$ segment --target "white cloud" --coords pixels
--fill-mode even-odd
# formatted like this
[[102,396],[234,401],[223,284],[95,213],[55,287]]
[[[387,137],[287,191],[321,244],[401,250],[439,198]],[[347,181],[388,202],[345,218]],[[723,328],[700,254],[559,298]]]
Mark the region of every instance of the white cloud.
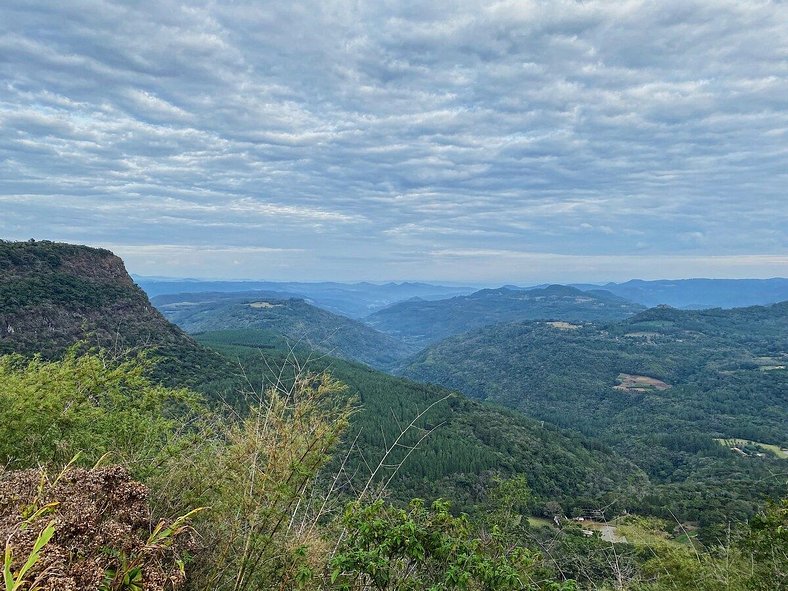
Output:
[[[788,58],[788,20],[784,3],[759,0],[740,2],[555,0],[451,2],[428,5],[344,0],[287,4],[144,2],[132,5],[101,0],[62,3],[6,1],[0,9],[0,234],[8,238],[62,238],[83,242],[211,244],[229,248],[276,248],[305,279],[316,272],[359,273],[360,252],[382,273],[408,278],[424,268],[441,277],[436,252],[528,252],[575,257],[686,257],[699,266],[710,255],[724,256],[732,274],[745,272],[736,257],[787,253],[785,191],[788,182]],[[208,261],[221,273],[223,260],[249,262],[218,250]]]

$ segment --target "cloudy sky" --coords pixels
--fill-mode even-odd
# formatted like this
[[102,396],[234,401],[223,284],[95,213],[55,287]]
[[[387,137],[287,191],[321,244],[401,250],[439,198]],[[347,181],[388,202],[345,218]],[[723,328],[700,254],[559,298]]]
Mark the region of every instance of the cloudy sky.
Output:
[[426,279],[481,283],[607,280],[668,277],[762,277],[788,275],[788,5],[780,0],[455,1],[363,0],[193,2],[4,0],[0,6],[0,239],[59,239],[107,247],[124,257],[131,272],[152,275],[315,280]]

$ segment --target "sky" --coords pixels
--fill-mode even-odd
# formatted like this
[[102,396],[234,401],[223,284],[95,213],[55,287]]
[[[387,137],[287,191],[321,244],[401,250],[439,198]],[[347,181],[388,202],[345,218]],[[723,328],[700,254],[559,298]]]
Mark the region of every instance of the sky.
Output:
[[529,283],[695,277],[767,277],[788,275],[788,4],[782,1],[741,0],[418,2],[408,0],[153,2],[3,0],[0,6],[0,239],[48,239],[107,247],[123,257],[130,272],[147,275],[284,280],[424,280],[485,283]]

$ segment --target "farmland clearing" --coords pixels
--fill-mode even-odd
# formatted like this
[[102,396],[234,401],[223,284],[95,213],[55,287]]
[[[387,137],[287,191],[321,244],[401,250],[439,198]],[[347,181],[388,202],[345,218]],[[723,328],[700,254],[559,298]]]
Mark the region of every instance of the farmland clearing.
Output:
[[[721,445],[728,447],[733,451],[744,456],[757,456],[758,453],[770,453],[780,459],[788,459],[788,448],[782,448],[776,445],[764,443],[756,441],[737,438],[718,438],[713,440]],[[749,451],[753,449],[758,450],[763,450],[762,452],[754,451]]]
[[672,386],[661,380],[652,377],[634,374],[620,373],[618,377],[619,384],[613,387],[616,390],[635,393],[643,393],[655,390],[663,391],[672,387]]

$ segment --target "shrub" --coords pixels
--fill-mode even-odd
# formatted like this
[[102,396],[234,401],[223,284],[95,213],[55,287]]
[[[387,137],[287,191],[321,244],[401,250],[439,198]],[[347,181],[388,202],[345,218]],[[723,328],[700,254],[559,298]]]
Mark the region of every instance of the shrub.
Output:
[[321,518],[325,513],[328,491],[314,489],[315,480],[347,426],[355,402],[347,396],[343,385],[326,374],[305,374],[298,374],[289,386],[272,387],[265,392],[245,416],[218,422],[214,429],[207,426],[199,444],[172,460],[153,482],[162,503],[182,503],[168,506],[168,512],[182,511],[192,506],[210,506],[194,523],[202,542],[198,561],[189,582],[190,588],[203,590],[292,589],[314,584],[326,563],[330,545],[322,536]]
[[[428,507],[417,498],[404,509],[388,506],[381,500],[366,504],[354,503],[349,506],[344,518],[344,538],[339,551],[331,561],[331,581],[333,588],[343,591],[370,589],[405,591],[428,589],[434,591],[457,589],[468,590],[516,590],[545,588],[534,578],[538,556],[525,548],[508,546],[496,535],[481,537],[476,536],[466,516],[451,516],[449,502],[438,500]],[[553,589],[574,590],[574,583],[545,582]]]
[[84,465],[92,465],[105,453],[112,452],[114,461],[129,467],[138,478],[147,475],[156,464],[163,451],[176,442],[176,432],[183,422],[183,415],[197,407],[197,398],[185,390],[174,390],[154,384],[145,376],[150,362],[143,356],[117,363],[101,351],[80,355],[73,348],[61,361],[44,361],[38,358],[28,361],[14,355],[0,357],[0,464],[19,469],[29,468],[41,464],[62,465],[79,452]]

